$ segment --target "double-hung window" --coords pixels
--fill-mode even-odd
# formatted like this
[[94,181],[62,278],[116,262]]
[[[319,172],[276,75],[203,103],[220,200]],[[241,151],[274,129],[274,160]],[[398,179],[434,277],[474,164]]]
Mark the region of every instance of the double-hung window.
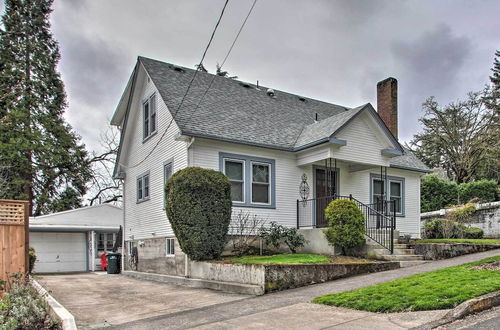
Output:
[[267,163],[252,162],[252,203],[256,203],[269,204],[270,202],[271,187],[270,182],[270,171],[271,165]]
[[389,199],[395,203],[390,206],[394,205],[396,214],[401,214],[403,210],[403,196],[402,192],[403,188],[403,184],[402,181],[398,180],[389,180]]
[[235,154],[220,153],[220,169],[228,178],[231,184],[231,195],[234,206],[271,208],[275,208],[275,160]]
[[139,176],[137,179],[137,202],[141,202],[149,199],[150,195],[150,187],[149,172]]
[[382,210],[382,204],[384,200],[394,201],[394,203],[390,203],[391,210],[389,211],[393,212],[395,210],[396,215],[404,216],[404,178],[389,176],[387,176],[387,183],[385,180],[381,179],[379,175],[372,175],[371,192],[371,203],[374,203],[377,210]]
[[233,202],[239,202],[244,203],[245,201],[245,160],[229,159],[224,159],[224,172],[229,179],[231,184],[231,194]]
[[155,94],[152,94],[147,100],[143,102],[142,108],[143,118],[143,140],[148,139],[152,134],[156,132],[156,103]]

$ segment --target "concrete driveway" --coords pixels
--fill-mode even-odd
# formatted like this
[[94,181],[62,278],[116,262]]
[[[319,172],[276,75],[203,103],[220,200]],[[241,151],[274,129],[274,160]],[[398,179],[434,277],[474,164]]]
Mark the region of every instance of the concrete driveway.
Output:
[[120,275],[112,275],[101,272],[97,273],[85,273],[62,275],[38,275],[34,278],[57,300],[73,314],[79,329],[88,329],[121,324],[161,315],[166,315],[215,305],[248,298],[249,296],[225,293],[204,289],[197,289],[147,281],[143,281]]

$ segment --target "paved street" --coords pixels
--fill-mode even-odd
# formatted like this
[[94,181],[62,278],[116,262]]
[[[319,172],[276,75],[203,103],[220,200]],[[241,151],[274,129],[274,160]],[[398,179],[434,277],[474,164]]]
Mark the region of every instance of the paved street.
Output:
[[471,315],[462,320],[459,320],[448,325],[439,328],[437,329],[458,330],[495,330],[500,329],[500,306],[484,311],[481,313],[475,315]]
[[189,328],[210,329],[226,329],[233,328],[250,329],[261,328],[304,329],[402,329],[414,327],[442,316],[447,311],[439,311],[389,314],[371,313],[324,306],[308,303],[315,297],[323,294],[346,291],[434,270],[478,260],[500,254],[499,249],[486,252],[463,256],[385,272],[362,275],[310,286],[279,292],[258,297],[228,294],[209,290],[186,288],[160,283],[136,280],[119,275],[106,275],[88,274],[45,276],[39,277],[41,284],[51,291],[55,298],[73,313],[82,328],[101,324],[114,326],[118,329],[185,329]]

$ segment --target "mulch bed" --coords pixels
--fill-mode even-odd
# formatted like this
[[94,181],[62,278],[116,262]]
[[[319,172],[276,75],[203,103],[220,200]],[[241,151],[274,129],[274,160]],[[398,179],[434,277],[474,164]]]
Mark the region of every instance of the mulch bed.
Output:
[[496,261],[494,262],[493,262],[485,264],[478,266],[473,267],[473,269],[478,270],[500,270],[500,261]]

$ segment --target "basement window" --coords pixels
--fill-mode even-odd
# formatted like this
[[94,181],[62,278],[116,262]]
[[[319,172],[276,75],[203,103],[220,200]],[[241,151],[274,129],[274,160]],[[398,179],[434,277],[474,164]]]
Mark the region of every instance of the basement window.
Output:
[[166,257],[174,257],[175,255],[175,238],[166,238]]

